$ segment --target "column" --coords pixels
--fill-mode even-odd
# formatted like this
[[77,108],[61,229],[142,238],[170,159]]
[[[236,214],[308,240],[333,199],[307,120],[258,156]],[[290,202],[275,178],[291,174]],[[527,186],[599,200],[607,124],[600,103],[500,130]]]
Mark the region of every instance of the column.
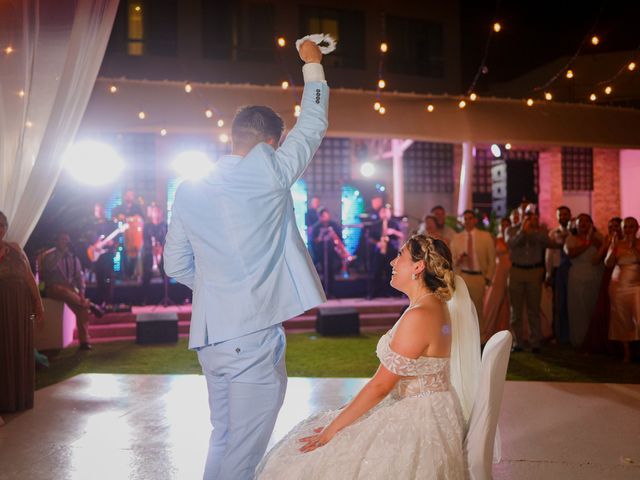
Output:
[[472,208],[473,202],[472,198],[473,190],[474,159],[473,154],[473,148],[471,142],[464,142],[462,145],[462,163],[460,173],[459,192],[457,212],[459,216],[466,210]]

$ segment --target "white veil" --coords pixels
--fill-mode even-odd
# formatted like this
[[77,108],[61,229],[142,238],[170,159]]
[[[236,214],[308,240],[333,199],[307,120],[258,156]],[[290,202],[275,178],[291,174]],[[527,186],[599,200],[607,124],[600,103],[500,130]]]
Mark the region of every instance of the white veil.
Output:
[[455,291],[453,296],[447,303],[451,321],[452,339],[450,362],[450,369],[451,382],[460,401],[465,422],[465,429],[468,423],[480,377],[481,363],[479,324],[476,310],[464,281],[460,276],[455,275]]

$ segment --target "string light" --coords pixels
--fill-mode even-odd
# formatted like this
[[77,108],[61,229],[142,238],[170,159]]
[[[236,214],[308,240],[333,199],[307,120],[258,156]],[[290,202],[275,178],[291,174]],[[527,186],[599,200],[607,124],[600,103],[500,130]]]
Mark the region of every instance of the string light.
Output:
[[606,86],[608,87],[605,87],[604,91],[606,95],[610,95],[612,92],[612,87],[610,86]]
[[205,109],[205,116],[208,118],[212,118],[213,114],[213,111],[211,109],[207,109],[206,111]]
[[284,90],[288,89],[289,85],[289,82],[287,81],[283,81],[281,84],[281,88]]
[[590,97],[588,98],[593,102],[597,100],[597,97],[595,93],[591,93]]
[[221,128],[224,126],[224,120],[220,119],[217,122],[217,126]]
[[434,105],[432,104],[428,104],[426,108],[428,112],[432,113],[435,109]]
[[464,100],[460,100],[459,104],[458,105],[458,106],[460,109],[464,109],[466,106],[466,101]]
[[25,92],[24,90],[20,90],[18,93],[18,95],[21,99],[22,98],[25,96]]
[[511,150],[512,146],[510,143],[506,143],[505,145],[505,149],[507,150]]
[[477,94],[475,93],[471,93],[469,96],[470,100],[472,101],[476,101],[477,99]]
[[630,62],[627,67],[629,71],[631,71],[635,70],[636,66],[636,63],[634,62]]
[[223,143],[227,143],[229,140],[229,138],[227,134],[225,133],[223,133],[219,135],[219,140]]
[[568,79],[572,79],[574,77],[574,73],[570,68],[566,73],[566,78]]
[[160,135],[162,136],[166,136],[167,134],[167,130],[164,128],[163,127],[160,131]]
[[528,98],[526,102],[527,106],[531,107],[532,105],[533,107],[534,102],[535,101],[531,98]]
[[140,12],[141,11],[141,7],[138,5],[137,4],[134,8],[134,9],[136,12]]
[[10,46],[7,46],[4,50],[4,51],[7,55],[13,53],[14,50],[12,46],[8,45]]
[[549,92],[545,92],[544,96],[547,101],[551,101],[553,99],[553,95]]
[[500,23],[499,22],[495,22],[493,25],[493,29],[496,33],[500,32],[502,27]]
[[117,86],[113,85],[112,84],[109,88],[110,93],[112,93],[112,94],[116,93],[118,89]]
[[386,112],[386,108],[384,106],[380,106],[379,111],[378,109],[379,114],[384,115]]
[[278,37],[277,42],[278,46],[282,48],[286,46],[286,41],[284,37]]
[[388,49],[388,44],[386,42],[382,42],[380,45],[380,51],[383,53],[387,53]]
[[27,120],[25,123],[25,127],[30,128],[34,125],[33,124],[31,121]]
[[146,117],[146,113],[144,111],[140,111],[138,114],[138,117],[140,120],[144,120]]
[[296,104],[294,107],[294,115],[295,117],[299,117],[301,110],[301,106]]
[[378,82],[378,88],[383,89],[386,87],[386,83],[385,80],[381,79]]
[[186,83],[188,84],[185,84],[184,89],[186,93],[191,93],[192,89],[192,87],[190,83]]
[[599,37],[594,35],[593,37],[592,35],[591,42],[593,46],[597,45],[601,42],[600,41]]
[[374,110],[378,111],[381,107],[381,106],[380,102],[376,101],[373,106]]

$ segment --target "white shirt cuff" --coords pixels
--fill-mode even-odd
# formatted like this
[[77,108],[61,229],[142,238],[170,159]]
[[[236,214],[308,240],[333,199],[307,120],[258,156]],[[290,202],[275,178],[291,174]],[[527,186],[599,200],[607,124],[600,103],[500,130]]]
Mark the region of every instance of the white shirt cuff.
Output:
[[323,66],[319,63],[307,63],[302,67],[303,77],[305,83],[312,82],[322,82],[326,83]]

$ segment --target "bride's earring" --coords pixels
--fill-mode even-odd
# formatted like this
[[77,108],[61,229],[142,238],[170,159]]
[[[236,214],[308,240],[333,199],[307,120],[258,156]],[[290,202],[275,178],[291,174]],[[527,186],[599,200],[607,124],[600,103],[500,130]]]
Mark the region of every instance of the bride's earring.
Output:
[[412,275],[412,280],[416,280],[417,278],[417,276],[414,272]]

